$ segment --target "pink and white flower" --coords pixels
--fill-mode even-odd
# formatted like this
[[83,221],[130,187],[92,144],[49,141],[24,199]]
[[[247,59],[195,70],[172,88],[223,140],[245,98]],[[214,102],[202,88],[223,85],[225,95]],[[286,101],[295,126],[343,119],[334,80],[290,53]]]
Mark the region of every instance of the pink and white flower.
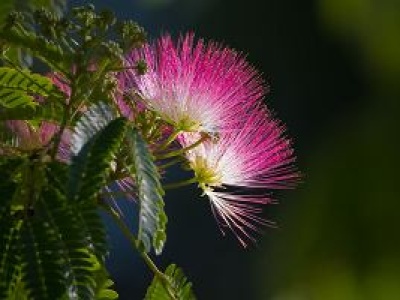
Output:
[[[222,133],[217,140],[209,140],[192,149],[187,151],[186,156],[190,166],[194,171],[196,180],[204,193],[209,198],[213,212],[223,232],[223,226],[231,229],[242,244],[246,246],[246,240],[254,240],[251,232],[257,231],[259,226],[269,223],[261,217],[262,205],[273,201],[269,196],[265,195],[265,189],[282,189],[294,187],[299,177],[293,165],[295,158],[289,141],[284,135],[284,128],[265,109],[260,108],[249,114],[243,128],[230,132]],[[197,133],[185,133],[178,137],[183,147],[188,147],[200,138]]]
[[233,50],[212,42],[206,43],[201,39],[195,42],[192,34],[187,34],[175,43],[168,34],[155,42],[133,51],[126,60],[127,66],[133,66],[137,61],[142,59],[147,63],[148,71],[143,75],[137,75],[134,69],[124,72],[121,79],[126,90],[136,93],[150,109],[154,110],[164,119],[175,126],[177,130],[185,132],[206,132],[212,134],[231,130],[243,121],[239,118],[257,104],[264,94],[264,88],[259,75],[254,68],[249,65],[241,54]]
[[[27,122],[22,120],[14,120],[10,121],[7,121],[7,126],[12,133],[14,137],[15,141],[15,145],[19,150],[26,151],[38,150],[46,146],[58,131],[59,127],[58,125],[50,122],[44,121],[36,128],[32,126]],[[66,129],[62,134],[61,139],[57,153],[57,160],[64,162],[69,162],[71,155],[70,146],[70,142],[71,134],[70,130]]]

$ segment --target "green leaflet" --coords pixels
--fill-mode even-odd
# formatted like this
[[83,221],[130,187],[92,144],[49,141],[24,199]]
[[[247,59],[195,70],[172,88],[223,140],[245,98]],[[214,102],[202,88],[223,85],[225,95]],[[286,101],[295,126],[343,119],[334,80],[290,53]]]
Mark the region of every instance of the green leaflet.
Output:
[[39,58],[45,62],[49,63],[55,70],[59,71],[63,71],[58,68],[57,69],[53,62],[65,62],[65,64],[71,64],[70,57],[66,57],[61,47],[53,42],[46,39],[41,36],[37,36],[34,32],[30,32],[26,30],[22,32],[18,31],[13,28],[7,28],[0,31],[0,38],[6,42],[6,43],[14,48],[19,48],[23,49],[29,53],[34,55]]
[[166,269],[165,274],[169,280],[169,286],[168,284],[169,293],[166,289],[165,286],[159,277],[155,276],[153,280],[146,293],[145,300],[195,300],[196,298],[192,290],[192,283],[188,282],[182,270],[175,265],[176,264],[172,264]]
[[[96,204],[83,206],[73,201],[68,201],[64,193],[67,167],[61,163],[53,162],[47,165],[41,176],[47,178],[48,184],[41,192],[40,196],[36,199],[34,208],[27,214],[22,210],[16,211],[12,209],[12,197],[17,189],[14,183],[5,179],[17,170],[20,160],[0,161],[0,187],[2,192],[0,211],[0,299],[69,299],[73,298],[82,299],[115,299],[115,293],[110,288],[110,282],[101,269],[102,265],[94,256],[93,244],[98,245],[103,242],[102,248],[106,247],[103,231],[97,229],[103,227],[97,213]],[[94,215],[100,222],[94,222],[90,220]],[[102,232],[100,238],[92,232]]]
[[7,300],[29,300],[28,297],[28,295],[23,282],[20,276],[15,280],[15,282],[12,287],[12,290],[8,296]]
[[9,12],[13,9],[15,0],[2,0],[0,3],[0,24],[2,25],[6,16],[7,16]]
[[[106,180],[109,174],[111,166],[111,162],[122,142],[126,129],[127,122],[125,118],[119,118],[106,122],[104,127],[96,123],[97,118],[92,117],[97,111],[95,106],[86,113],[76,127],[75,134],[73,139],[77,153],[72,159],[69,174],[66,192],[69,200],[77,203],[82,213],[82,220],[84,223],[81,230],[87,231],[88,235],[92,237],[92,242],[95,253],[98,259],[102,261],[106,252],[106,248],[104,227],[96,210],[92,209],[97,205],[97,198],[101,190],[106,184]],[[81,142],[82,146],[78,145]]]
[[114,120],[106,121],[103,125],[98,122],[99,118],[92,118],[92,112],[96,111],[91,109],[88,113],[83,116],[81,121],[77,124],[73,138],[72,138],[76,155],[73,158],[70,172],[68,188],[69,198],[83,202],[88,201],[99,194],[101,188],[105,186],[108,175],[110,171],[112,161],[114,156],[119,149],[126,131],[127,121],[125,118],[118,118]]
[[62,16],[64,13],[66,8],[67,2],[66,0],[29,0],[31,8],[37,8],[44,7],[50,11],[55,13],[58,16]]
[[[2,25],[6,18],[13,8],[18,8],[19,11],[29,12],[39,8],[43,7],[61,17],[64,13],[66,8],[66,0],[27,0],[23,1],[13,0],[2,0],[0,4],[0,24]],[[31,67],[33,59],[31,55],[26,50],[21,47],[9,47],[6,50],[6,56],[14,63],[21,66],[26,67]]]
[[58,247],[62,264],[63,271],[66,275],[64,280],[67,284],[69,293],[81,299],[92,299],[94,295],[94,290],[95,286],[93,269],[94,265],[90,253],[87,249],[89,248],[89,239],[81,229],[82,224],[74,206],[74,203],[68,202],[64,196],[50,185],[49,189],[43,194],[42,200],[37,204],[37,209],[49,223],[54,233],[57,237]]
[[[13,290],[10,296],[16,299],[25,293],[28,299],[59,299],[64,295],[77,295],[81,299],[92,299],[94,286],[93,281],[93,265],[89,260],[90,256],[86,249],[88,248],[88,239],[81,230],[81,225],[73,208],[74,203],[67,202],[62,193],[57,191],[54,185],[50,184],[34,197],[35,200],[29,210],[12,211],[12,221],[20,223],[20,230],[16,231],[15,238],[17,242],[13,249],[12,254],[18,257],[18,261],[9,257],[5,260],[6,270],[11,267],[18,268],[20,276],[14,276],[13,280],[18,279],[15,284],[11,285]],[[34,178],[40,178],[40,182],[46,182],[47,174],[40,168],[32,168]],[[20,185],[25,183],[24,178],[15,175]],[[15,173],[19,169],[10,167],[11,173]],[[11,202],[8,207],[12,209]],[[56,176],[52,173],[48,175]]]
[[131,129],[128,136],[131,149],[131,157],[134,164],[134,177],[136,181],[140,206],[139,219],[139,227],[138,238],[143,244],[147,252],[149,252],[152,244],[157,255],[161,253],[166,239],[165,228],[166,230],[167,217],[164,211],[164,204],[163,197],[164,193],[160,181],[160,175],[149,150],[146,143],[135,129]]
[[[108,278],[108,274],[103,264],[93,255],[87,250],[93,247],[87,243],[94,241],[95,246],[104,242],[104,238],[103,225],[98,217],[96,205],[83,205],[74,201],[67,201],[63,204],[53,201],[46,204],[48,212],[54,214],[53,221],[60,224],[54,226],[59,228],[60,235],[66,238],[64,245],[71,245],[71,251],[65,251],[71,268],[68,273],[74,276],[69,277],[70,285],[75,286],[76,294],[79,299],[113,300],[118,297],[117,293],[111,289],[113,282]],[[55,187],[59,192],[55,190],[56,194],[65,191],[65,187],[67,172],[67,167],[61,163],[54,162],[49,164],[47,169],[50,186]],[[55,214],[58,212],[62,212],[66,207],[67,211],[59,216]],[[96,221],[90,221],[92,217]],[[101,239],[97,240],[97,234]],[[84,272],[81,271],[84,266],[85,268]],[[62,299],[69,299],[67,296]],[[88,211],[91,207],[92,211]],[[72,228],[73,232],[69,232]],[[86,236],[89,232],[90,236]],[[74,235],[76,239],[72,239]],[[85,228],[89,230],[82,230]],[[76,248],[79,244],[81,246]]]
[[62,104],[51,102],[53,103],[44,103],[40,105],[34,106],[17,107],[11,108],[0,107],[0,121],[11,120],[37,120],[56,121],[60,122],[62,117],[63,109]]
[[72,137],[72,151],[76,156],[80,152],[85,145],[89,143],[89,141],[116,118],[113,111],[111,107],[103,102],[99,102],[99,103],[92,105],[82,116],[77,123],[74,129],[74,133]]
[[16,185],[10,178],[14,169],[21,164],[21,159],[5,160],[0,157],[0,189],[1,193],[0,200],[0,299],[5,299],[9,294],[9,290],[13,281],[16,277],[18,265],[18,254],[17,249],[19,241],[20,222],[14,218],[11,206],[13,195],[16,189]]
[[26,289],[30,298],[35,299],[41,299],[45,300],[58,299],[67,291],[68,287],[67,283],[64,277],[64,269],[62,257],[62,252],[58,244],[58,237],[48,221],[40,218],[26,218],[21,229],[21,250],[22,278],[25,284]]
[[8,297],[12,283],[15,279],[17,275],[18,269],[18,253],[17,249],[19,241],[20,222],[17,222],[12,215],[10,207],[2,207],[0,210],[0,299],[5,299]]
[[100,265],[96,260],[96,266],[95,277],[96,287],[94,300],[114,300],[118,298],[118,294],[113,290],[111,288],[114,284],[114,282],[110,279],[107,271],[104,266]]
[[52,93],[53,89],[52,81],[48,78],[38,74],[31,73],[27,70],[18,70],[5,67],[0,67],[0,105],[6,108],[24,107],[27,106],[33,107],[37,105],[33,96],[33,95],[48,96]]

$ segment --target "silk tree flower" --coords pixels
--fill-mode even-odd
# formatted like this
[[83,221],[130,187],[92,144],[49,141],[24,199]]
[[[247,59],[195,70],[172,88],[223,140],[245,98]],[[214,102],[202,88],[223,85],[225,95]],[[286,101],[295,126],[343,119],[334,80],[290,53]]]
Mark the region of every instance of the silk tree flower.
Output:
[[[282,189],[294,187],[299,177],[293,165],[294,157],[290,142],[284,135],[284,127],[277,121],[263,108],[254,111],[247,116],[243,128],[231,132],[222,133],[217,140],[208,140],[195,148],[187,151],[186,156],[190,166],[194,172],[196,181],[203,190],[203,195],[209,198],[213,212],[223,233],[226,227],[232,230],[242,245],[246,246],[248,240],[254,241],[253,234],[257,232],[260,225],[265,225],[269,223],[261,217],[262,209],[262,204],[268,204],[274,200],[264,193],[269,189]],[[197,133],[184,133],[179,136],[179,140],[183,147],[187,147],[194,143],[199,138]]]
[[193,34],[188,34],[174,42],[168,34],[158,40],[132,52],[126,59],[126,66],[133,66],[140,60],[144,60],[147,65],[147,72],[143,75],[139,75],[133,68],[123,73],[121,79],[126,92],[131,92],[137,95],[139,99],[143,100],[146,106],[155,111],[165,120],[175,126],[178,131],[189,132],[204,132],[212,134],[230,130],[237,127],[241,120],[238,116],[252,109],[260,100],[264,93],[264,87],[259,75],[255,69],[249,65],[240,53],[213,42],[207,43],[201,39],[195,42]]
[[[45,146],[49,143],[51,139],[58,130],[59,126],[55,124],[48,122],[43,121],[37,129],[27,123],[26,121],[18,120],[14,120],[12,121],[7,121],[7,126],[12,133],[14,137],[14,146],[19,150],[26,151],[30,151],[40,149]],[[60,161],[67,163],[70,159],[71,155],[70,146],[70,141],[71,133],[67,128],[63,133],[59,146],[56,158]]]

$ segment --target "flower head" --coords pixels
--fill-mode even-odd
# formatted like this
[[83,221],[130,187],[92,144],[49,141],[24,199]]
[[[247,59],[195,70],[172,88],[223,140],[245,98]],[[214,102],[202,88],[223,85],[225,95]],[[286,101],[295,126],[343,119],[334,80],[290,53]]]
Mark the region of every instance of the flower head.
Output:
[[[55,134],[58,132],[59,126],[53,123],[48,122],[44,121],[36,128],[32,126],[27,122],[22,120],[7,121],[7,126],[12,133],[14,137],[15,141],[15,146],[20,150],[26,151],[30,151],[40,149],[47,145]],[[71,156],[70,149],[70,139],[71,133],[67,128],[62,134],[60,143],[57,154],[57,159],[63,162],[68,162]]]
[[186,132],[198,132],[217,133],[235,128],[242,121],[237,117],[253,107],[263,97],[264,89],[258,74],[244,59],[242,55],[229,48],[224,48],[215,43],[206,43],[201,39],[195,42],[192,34],[188,34],[176,43],[167,35],[154,42],[132,52],[127,59],[127,65],[133,65],[140,60],[144,60],[147,64],[147,72],[143,75],[139,75],[133,70],[123,73],[124,89],[135,91],[148,107],[154,110],[179,130]]
[[[266,110],[261,108],[253,111],[248,117],[242,128],[231,132],[222,133],[217,140],[209,140],[193,149],[188,151],[186,155],[190,166],[193,170],[199,186],[203,189],[204,193],[210,200],[214,214],[221,225],[228,227],[233,231],[241,243],[245,245],[247,240],[254,240],[250,231],[257,231],[257,227],[267,222],[260,217],[262,209],[259,205],[269,203],[273,200],[265,194],[265,189],[279,189],[293,187],[299,177],[293,166],[294,156],[289,142],[283,135],[284,129]],[[196,133],[184,133],[179,138],[183,147],[189,147],[198,137]]]

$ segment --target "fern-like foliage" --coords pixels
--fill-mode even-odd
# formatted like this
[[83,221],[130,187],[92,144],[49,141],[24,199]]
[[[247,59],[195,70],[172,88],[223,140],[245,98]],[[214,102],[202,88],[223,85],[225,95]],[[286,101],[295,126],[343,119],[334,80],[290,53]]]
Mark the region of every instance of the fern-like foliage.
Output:
[[31,31],[26,28],[18,28],[14,27],[16,19],[15,14],[9,17],[4,28],[0,32],[0,37],[3,41],[7,42],[7,45],[13,49],[24,49],[29,55],[33,55],[39,58],[43,61],[47,63],[59,72],[63,70],[53,62],[59,62],[68,61],[68,63],[71,63],[71,58],[67,59],[67,57],[63,57],[64,53],[63,49],[58,45],[42,36],[38,35],[33,31]]
[[[2,166],[1,177],[15,177],[16,182],[3,180],[9,185],[2,184],[1,188],[3,196],[0,221],[1,225],[1,271],[0,298],[19,299],[24,296],[28,299],[62,299],[63,297],[85,299],[93,299],[95,286],[94,279],[94,264],[90,262],[89,239],[81,229],[80,214],[77,210],[74,203],[68,201],[61,188],[53,183],[60,173],[66,173],[64,168],[55,169],[54,166],[62,163],[53,163],[46,167],[47,171],[37,165],[36,160],[7,160]],[[28,182],[40,182],[32,179],[39,178],[41,183],[49,183],[40,190],[30,190],[24,185]],[[31,171],[31,178],[18,176],[18,170],[24,170],[27,166]],[[27,197],[22,197],[24,189]],[[58,181],[62,180],[61,175]]]
[[[17,0],[2,0],[0,4],[0,24],[3,25],[4,20],[7,16],[13,9],[17,9],[20,11],[28,12],[37,9],[41,8],[45,8],[59,17],[65,14],[66,6],[66,0],[23,0],[25,1]],[[20,47],[7,47],[5,53],[8,59],[12,61],[14,64],[19,65],[23,67],[31,67],[33,60],[31,55],[24,48]]]
[[3,23],[4,19],[7,15],[12,9],[14,5],[14,0],[2,0],[0,4],[0,22]]
[[164,192],[160,183],[160,175],[153,158],[145,142],[137,130],[131,129],[128,136],[130,144],[132,160],[134,164],[134,177],[136,182],[138,193],[138,198],[140,203],[138,239],[142,242],[147,252],[151,249],[152,244],[157,254],[161,254],[166,238],[165,230],[166,230],[167,217],[164,211],[164,203],[163,198]]
[[86,225],[81,229],[86,231],[92,238],[93,247],[99,260],[103,260],[106,251],[105,232],[100,217],[93,209],[96,205],[100,190],[105,184],[110,172],[111,162],[121,144],[126,131],[127,121],[125,118],[118,118],[104,123],[105,126],[99,126],[98,121],[103,120],[101,116],[108,110],[104,106],[101,110],[97,105],[86,113],[76,127],[75,134],[73,139],[77,145],[74,148],[77,153],[72,159],[72,163],[70,167],[67,189],[68,199],[77,203],[82,211],[82,220]]
[[114,284],[114,283],[109,277],[108,273],[104,266],[101,265],[97,263],[96,267],[95,276],[96,288],[95,295],[95,299],[98,300],[114,300],[118,298],[118,294],[111,288]]
[[62,117],[63,107],[60,103],[54,102],[47,102],[37,106],[27,106],[21,107],[21,106],[10,108],[0,107],[0,121],[13,120],[43,120],[50,121],[61,122]]
[[162,281],[162,280],[159,276],[155,276],[153,280],[146,293],[145,300],[195,300],[196,298],[194,294],[192,289],[192,285],[187,279],[184,274],[182,270],[174,264],[172,264],[166,269],[165,274],[169,281],[169,285]]
[[95,284],[93,280],[93,264],[90,259],[90,253],[87,249],[89,245],[88,238],[82,230],[80,226],[82,222],[79,219],[79,213],[77,214],[72,203],[68,202],[62,194],[54,188],[50,188],[43,196],[43,201],[40,201],[38,208],[43,214],[48,221],[58,239],[58,247],[60,251],[60,257],[63,261],[63,271],[68,288],[68,293],[71,297],[69,298],[77,297],[80,299],[93,299]]
[[41,75],[31,73],[27,70],[19,70],[6,67],[0,67],[0,105],[7,108],[11,108],[29,106],[35,106],[36,104],[33,94],[47,97],[53,90],[53,85],[50,79]]
[[[65,300],[75,297],[82,299],[100,299],[104,300],[108,299],[112,300],[117,298],[117,293],[111,289],[113,282],[108,278],[108,274],[103,264],[92,254],[87,249],[93,249],[92,244],[94,240],[96,245],[104,242],[103,224],[99,223],[96,205],[89,205],[66,200],[63,204],[56,201],[46,203],[44,209],[46,213],[55,215],[52,219],[59,234],[62,244],[61,246],[66,262],[70,294]],[[68,170],[67,166],[61,163],[54,162],[49,164],[47,169],[50,186],[54,188],[53,193],[62,194],[66,189]],[[71,228],[74,232],[69,232]],[[103,249],[104,245],[99,248]],[[92,211],[88,211],[91,207]],[[75,240],[71,237],[75,236]]]
[[[126,234],[156,275],[146,295],[146,299],[195,299],[190,284],[179,268],[171,264],[162,275],[146,253],[153,249],[157,255],[162,252],[166,239],[167,216],[164,210],[164,191],[160,182],[161,176],[149,146],[158,140],[157,134],[145,134],[140,120],[129,121],[117,114],[115,99],[121,96],[117,73],[123,66],[124,54],[145,44],[144,30],[134,22],[117,22],[113,14],[106,11],[96,13],[92,5],[73,9],[67,17],[63,17],[66,0],[4,0],[0,8],[6,11],[20,2],[21,12],[11,12],[0,27],[1,57],[0,78],[0,299],[23,300],[32,299],[51,300],[83,299],[112,300],[118,297],[106,270],[104,261],[107,250],[105,229],[99,213],[100,204],[104,205],[101,192],[113,181],[129,179],[134,188],[140,207],[138,237],[133,237],[128,229]],[[40,61],[53,72],[61,74],[64,85],[59,90],[50,78],[34,73],[20,66],[29,65],[34,61]],[[57,154],[71,129],[73,133],[70,143],[72,156],[59,162]],[[29,126],[26,140],[23,126],[14,126],[13,120]],[[52,120],[50,128],[41,127]],[[68,93],[61,93],[65,86]],[[152,122],[155,118],[144,119]]]
[[103,272],[99,273],[99,267],[104,268],[102,261],[98,261],[94,254],[105,248],[105,240],[101,221],[97,213],[97,205],[84,205],[68,199],[66,195],[66,179],[68,175],[68,167],[58,162],[52,162],[46,165],[44,169],[32,166],[32,176],[39,177],[45,184],[33,203],[28,207],[13,206],[15,195],[20,191],[18,183],[21,179],[18,175],[16,181],[5,180],[26,164],[26,160],[12,160],[0,161],[0,186],[2,193],[0,209],[0,299],[115,299],[115,294],[110,288],[110,282]]
[[18,247],[19,239],[20,223],[13,217],[12,212],[10,206],[0,207],[0,299],[6,299],[11,291],[12,282],[13,282],[17,275],[18,269],[18,260],[19,260],[17,248]]
[[58,299],[64,294],[68,287],[64,279],[64,267],[60,258],[62,253],[58,245],[57,236],[50,224],[48,220],[37,217],[27,218],[23,223],[21,231],[21,249],[22,277],[27,291],[30,298],[35,299]]
[[21,277],[19,276],[15,281],[13,285],[12,284],[12,289],[7,297],[8,297],[7,300],[29,300],[28,297],[28,295],[24,286],[24,282],[23,282]]
[[99,102],[98,104],[93,105],[83,114],[81,118],[76,125],[74,130],[74,134],[72,137],[72,151],[76,156],[80,152],[83,147],[97,134],[104,128],[113,120],[116,118],[111,107],[103,102]]
[[0,203],[0,299],[7,299],[12,283],[16,276],[18,271],[18,252],[17,250],[19,241],[20,223],[13,215],[12,206],[13,196],[16,189],[16,184],[12,181],[9,180],[12,175],[12,171],[20,165],[21,161],[20,159],[6,160],[3,158],[0,159],[0,188],[1,192]]

